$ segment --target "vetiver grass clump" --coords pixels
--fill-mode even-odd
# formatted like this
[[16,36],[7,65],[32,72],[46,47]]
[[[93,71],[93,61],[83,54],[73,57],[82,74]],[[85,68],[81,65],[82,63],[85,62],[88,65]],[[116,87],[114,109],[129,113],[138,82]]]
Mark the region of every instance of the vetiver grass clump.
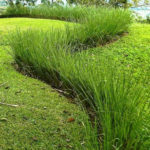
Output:
[[87,15],[88,11],[92,9],[91,8],[87,9],[87,8],[82,6],[78,6],[74,7],[70,6],[62,7],[64,6],[53,6],[43,5],[32,7],[25,7],[21,5],[13,5],[15,6],[8,7],[4,13],[3,14],[4,16],[11,17],[19,17],[17,16],[24,17],[33,17],[42,18],[57,19],[61,20],[72,21],[77,22]]
[[48,6],[42,5],[44,6],[40,6],[32,8],[24,7],[22,6],[18,6],[8,7],[5,13],[4,12],[4,16],[16,17],[17,16],[22,17],[26,17],[43,18],[56,19],[70,21],[78,23],[77,26],[80,24],[82,26],[75,31],[69,31],[71,35],[72,43],[76,44],[79,46],[80,44],[80,50],[82,44],[82,49],[86,49],[88,47],[94,47],[100,45],[115,39],[124,32],[127,32],[132,19],[130,12],[127,10],[111,8],[96,7],[92,6],[91,7],[77,6],[76,7],[70,6],[63,7],[61,6]]
[[[121,69],[120,69],[113,63],[102,57],[100,62],[97,64],[94,60],[92,64],[86,57],[86,53],[82,54],[71,53],[73,46],[68,44],[68,39],[69,35],[64,31],[59,31],[55,32],[51,31],[46,33],[42,31],[36,32],[33,30],[29,30],[23,32],[19,31],[11,35],[10,41],[10,45],[13,51],[15,60],[20,67],[32,72],[42,79],[50,83],[54,86],[60,88],[77,97],[87,105],[90,105],[94,112],[95,113],[97,129],[97,136],[100,142],[95,142],[98,147],[94,149],[98,149],[111,150],[115,149],[126,150],[138,150],[136,149],[142,150],[147,148],[146,145],[150,139],[146,137],[149,131],[148,132],[146,125],[149,121],[148,115],[149,111],[147,108],[147,98],[145,94],[144,88],[141,83],[144,81],[137,83],[132,76],[132,73],[125,72]],[[93,136],[92,130],[87,132]]]
[[130,24],[131,24],[132,20],[132,18],[130,13],[128,10],[109,8],[103,8],[99,7],[92,10],[91,13],[89,13],[85,19],[85,22],[83,22],[85,29],[86,37],[85,41],[86,45],[92,45],[97,46],[103,44],[104,44],[117,38],[117,36],[119,36],[123,34],[121,33],[127,32]]

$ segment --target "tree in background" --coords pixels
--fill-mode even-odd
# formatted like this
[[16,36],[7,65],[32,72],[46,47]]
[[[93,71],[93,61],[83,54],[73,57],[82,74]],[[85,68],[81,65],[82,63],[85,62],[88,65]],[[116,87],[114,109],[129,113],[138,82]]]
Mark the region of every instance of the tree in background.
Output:
[[36,4],[37,0],[24,0],[22,1],[26,1],[28,5],[35,5],[35,2]]
[[124,7],[128,7],[128,4],[129,6],[128,0],[68,0],[69,3],[83,4],[86,5],[110,5],[116,7],[120,6]]
[[132,0],[135,6],[138,6],[138,3],[141,1],[139,0]]
[[[108,4],[115,7],[122,7],[126,8],[130,7],[134,4],[136,6],[138,6],[139,2],[143,2],[143,0],[132,0],[132,2],[129,2],[129,0],[67,0],[67,2],[72,4],[73,3],[77,4],[92,5],[107,5],[105,4],[109,5]],[[144,0],[144,4],[150,4],[150,0]]]
[[41,0],[42,5],[43,4],[50,5],[56,5],[61,3],[62,4],[63,4],[63,0]]
[[11,6],[15,5],[14,4],[13,0],[7,0],[6,3]]
[[144,0],[144,2],[146,5],[150,4],[150,1],[148,0]]
[[150,0],[132,0],[135,6],[138,6],[140,2],[143,2],[144,5],[146,5],[150,4]]
[[[50,1],[46,0],[41,0],[41,3],[48,5],[50,5]],[[52,0],[52,4],[53,2],[53,0]]]
[[72,4],[72,3],[84,5],[100,5],[107,4],[107,0],[67,0],[67,2]]
[[[127,8],[130,7],[133,4],[129,3],[129,0],[66,0],[68,2],[68,4],[80,4],[80,5],[110,5],[115,7],[124,7],[124,8]],[[19,5],[19,4],[23,4],[23,5],[35,5],[36,2],[37,2],[37,0],[7,0],[7,2],[11,7],[12,5]],[[41,0],[41,3],[46,4],[46,5],[55,5],[55,4],[60,4],[60,3],[63,3],[63,0]],[[138,6],[139,3],[140,1],[143,1],[143,0],[132,0],[133,3],[135,6]],[[144,0],[144,4],[150,4],[150,0]]]
[[7,2],[6,0],[7,4],[11,6],[16,5],[21,5],[19,4],[26,5],[36,5],[34,4],[38,1],[36,0],[7,0]]

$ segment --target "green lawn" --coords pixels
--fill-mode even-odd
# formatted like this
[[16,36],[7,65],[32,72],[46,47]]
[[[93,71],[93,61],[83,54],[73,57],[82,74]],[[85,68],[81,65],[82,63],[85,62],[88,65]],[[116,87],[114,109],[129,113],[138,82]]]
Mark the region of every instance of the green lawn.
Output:
[[[88,50],[88,52],[87,57],[91,58],[91,62],[92,64],[95,60],[97,63],[101,61],[101,56],[103,55],[109,59],[111,60],[115,60],[116,64],[118,64],[118,66],[123,67],[127,70],[132,70],[134,73],[135,79],[139,80],[146,77],[147,77],[148,80],[150,77],[150,25],[148,24],[133,23],[131,27],[129,33],[117,41],[116,41],[113,43],[105,45],[105,46],[92,49]],[[150,86],[149,81],[146,86],[146,89],[147,87],[149,92],[150,90]]]
[[2,18],[4,19],[0,19],[0,31],[10,30],[16,28],[34,28],[39,29],[39,28],[43,29],[52,27],[55,28],[60,28],[67,24],[68,26],[68,24],[72,24],[74,23],[69,23],[62,21],[55,20],[43,19],[39,19],[23,18]]
[[[119,68],[126,70],[126,74],[130,72],[132,74],[132,78],[134,78],[136,83],[141,85],[146,91],[146,95],[149,102],[150,98],[150,24],[133,23],[130,29],[129,33],[125,34],[125,36],[124,36],[118,40],[112,43],[106,44],[105,46],[101,46],[96,48],[90,49],[86,51],[82,51],[84,59],[86,58],[90,63],[91,65],[96,63],[97,65],[101,62],[101,58],[106,58],[110,64],[114,61]],[[150,129],[150,124],[149,127]]]
[[127,34],[119,40],[114,42],[115,43],[108,44],[102,47],[95,48],[88,51],[89,52],[89,56],[93,56],[95,60],[99,60],[101,55],[109,56],[113,59],[114,59],[122,65],[127,67],[132,66],[135,68],[141,70],[144,74],[146,73],[142,71],[146,71],[145,69],[149,69],[150,65],[150,26],[149,24],[145,24],[135,23],[134,25],[133,23],[130,29],[129,34]]
[[[85,141],[84,136],[83,123],[87,116],[78,106],[72,103],[67,99],[62,96],[48,85],[38,80],[30,78],[19,73],[12,67],[13,60],[11,54],[10,49],[4,42],[0,47],[0,102],[8,104],[12,104],[19,105],[19,107],[13,107],[0,104],[0,150],[10,149],[17,150],[25,149],[48,150],[46,149],[53,150],[59,149],[61,150],[76,149],[76,142],[82,143]],[[41,28],[52,26],[61,28],[65,23],[60,21],[55,21],[36,19],[32,19],[18,18],[16,19],[0,19],[0,28],[3,32],[7,33],[8,30],[16,27],[16,25],[20,27],[43,27]],[[69,122],[69,118],[74,118],[76,121]],[[42,21],[42,25],[40,24]]]
[[15,29],[26,29],[31,28],[44,30],[45,29],[51,28],[51,27],[55,29],[62,28],[66,25],[73,25],[73,23],[68,23],[63,21],[43,19],[38,19],[22,18],[1,18],[0,21],[0,34],[5,34]]

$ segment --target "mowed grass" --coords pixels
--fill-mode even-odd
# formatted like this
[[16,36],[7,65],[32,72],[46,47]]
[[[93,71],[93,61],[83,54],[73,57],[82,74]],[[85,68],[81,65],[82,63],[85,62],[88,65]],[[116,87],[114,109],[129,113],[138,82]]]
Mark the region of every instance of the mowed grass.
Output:
[[[29,149],[54,150],[61,149],[59,150],[77,149],[78,144],[86,142],[85,135],[84,125],[84,121],[87,119],[87,115],[81,110],[79,106],[73,104],[67,99],[62,96],[48,85],[38,80],[30,78],[21,74],[15,70],[12,64],[14,61],[11,55],[10,47],[4,46],[0,46],[0,101],[7,104],[11,104],[18,105],[18,107],[13,107],[0,104],[0,149],[13,149],[17,150]],[[23,18],[21,19],[18,18],[14,19],[0,19],[0,25],[3,29],[3,32],[8,32],[8,30],[18,25],[23,28],[34,26],[39,27],[44,27],[52,26],[57,27],[62,25],[63,27],[63,22],[57,21],[28,19]],[[69,121],[72,117],[74,121]]]
[[134,73],[135,78],[138,79],[144,78],[145,76],[150,77],[150,25],[148,24],[133,23],[131,27],[129,33],[124,35],[124,37],[123,37],[117,41],[114,42],[101,47],[99,47],[92,49],[88,50],[88,52],[86,52],[88,58],[91,58],[91,62],[96,61],[97,63],[100,62],[102,56],[105,56],[112,60],[114,60],[118,66],[123,67],[128,71],[128,70],[132,69]]
[[56,20],[40,19],[23,18],[1,18],[0,21],[0,34],[2,34],[6,33],[15,29],[27,29],[29,28],[40,29],[44,30],[42,29],[56,28],[54,29],[62,28],[66,25],[73,25],[73,23],[69,23],[62,21]]

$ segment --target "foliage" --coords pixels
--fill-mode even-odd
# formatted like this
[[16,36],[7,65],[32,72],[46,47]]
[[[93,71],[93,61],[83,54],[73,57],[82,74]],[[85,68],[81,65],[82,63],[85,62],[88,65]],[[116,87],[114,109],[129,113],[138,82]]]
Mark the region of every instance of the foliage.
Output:
[[150,15],[148,16],[147,17],[147,23],[150,23]]
[[149,121],[149,113],[147,96],[146,89],[144,85],[148,80],[146,76],[137,82],[137,81],[134,77],[133,70],[128,70],[113,63],[110,59],[112,56],[99,55],[99,61],[93,60],[90,54],[88,57],[88,52],[74,54],[70,53],[72,46],[66,46],[67,38],[70,32],[58,31],[57,32],[52,30],[48,32],[29,30],[27,31],[18,31],[10,35],[10,44],[13,51],[15,60],[20,67],[26,67],[28,69],[33,71],[32,73],[52,84],[54,87],[58,87],[65,90],[72,95],[76,95],[83,102],[89,105],[95,112],[98,125],[97,135],[101,137],[99,142],[100,146],[100,149],[107,150],[117,149],[126,150],[137,149],[141,150],[146,149],[149,140],[148,135],[150,130],[147,125]]
[[[89,8],[74,7],[67,8],[59,7],[40,7],[40,12],[36,7],[32,13],[27,11],[27,16],[37,17],[54,18],[67,20],[76,22],[75,26],[67,26],[63,29],[57,30],[57,31],[51,28],[47,31],[41,31],[33,29],[22,31],[18,30],[9,35],[9,43],[13,51],[14,58],[20,68],[24,68],[41,79],[48,82],[54,87],[61,88],[71,95],[75,96],[79,99],[89,108],[90,107],[94,113],[93,117],[96,119],[94,131],[91,129],[91,125],[86,125],[87,136],[91,144],[88,145],[89,150],[93,149],[114,150],[112,149],[125,150],[141,150],[150,148],[149,137],[150,132],[149,103],[149,83],[148,79],[149,59],[149,54],[147,50],[148,46],[149,38],[143,39],[143,35],[139,38],[139,32],[137,33],[138,26],[135,26],[135,31],[130,35],[117,43],[112,44],[112,49],[107,45],[104,49],[101,47],[97,49],[98,53],[93,57],[91,50],[77,53],[73,53],[75,50],[80,51],[85,47],[86,49],[91,46],[106,43],[113,37],[122,33],[128,31],[128,27],[131,22],[131,17],[129,12],[121,9],[87,7]],[[139,64],[142,69],[141,70],[136,68]],[[138,56],[140,50],[145,51]],[[23,12],[21,16],[25,16]],[[119,59],[116,55],[120,55]],[[143,46],[143,41],[146,46]],[[22,10],[16,14],[18,15]]]
[[[122,7],[127,8],[134,4],[136,6],[138,6],[139,2],[143,1],[143,0],[132,0],[132,2],[130,2],[127,0],[108,0],[110,1],[106,0],[67,0],[68,4],[85,5],[105,5],[109,6],[110,5],[116,7]],[[12,0],[8,0],[7,3],[11,6],[20,4],[27,5],[36,5],[34,4],[38,1],[36,0],[18,0],[14,1]],[[52,0],[51,1],[49,0],[41,0],[42,5],[43,4],[50,5],[56,5],[65,3],[62,1],[64,0],[54,0],[56,1]],[[150,4],[149,1],[150,0],[144,0],[144,3],[145,4],[147,5]]]
[[142,23],[150,23],[150,15],[147,15],[146,18],[143,18],[137,14],[135,14],[135,21]]
[[[49,31],[39,31],[34,29],[30,30],[13,32],[9,37],[10,45],[13,51],[15,60],[20,67],[32,71],[32,74],[36,74],[41,79],[46,81],[55,87],[61,88],[73,96],[77,96],[81,101],[92,108],[96,116],[97,134],[99,138],[99,145],[96,139],[94,140],[95,144],[95,149],[112,150],[112,149],[131,150],[142,150],[147,148],[149,139],[148,138],[149,130],[146,124],[150,121],[148,117],[149,113],[146,89],[144,86],[147,81],[146,76],[137,82],[136,78],[134,78],[133,70],[128,70],[123,67],[120,67],[112,61],[110,61],[115,55],[111,58],[110,56],[99,55],[100,59],[97,61],[88,56],[88,52],[80,53],[72,53],[73,49],[80,51],[82,45],[89,46],[96,42],[97,44],[97,40],[104,41],[108,38],[124,31],[128,30],[128,24],[131,21],[128,12],[118,9],[107,9],[98,8],[96,9],[87,9],[89,13],[87,17],[85,12],[84,20],[81,16],[77,19],[81,24],[71,27],[66,26],[66,28],[62,30],[57,30],[49,29]],[[93,135],[93,132],[87,128],[88,134]]]
[[56,5],[63,4],[63,0],[54,0],[56,1],[52,0],[51,1],[49,0],[41,0],[42,5],[43,4],[51,6],[49,5]]
[[[138,6],[139,2],[143,2],[143,0],[132,0],[131,2],[127,0],[108,0],[110,1],[106,0],[68,0],[68,3],[72,3],[86,5],[110,5],[116,7],[122,7],[127,8],[132,6],[134,4],[136,6]],[[144,0],[144,4],[147,4],[145,5],[149,4],[149,0]],[[133,4],[132,3],[133,1]]]
[[72,3],[84,5],[86,4],[87,5],[99,5],[106,4],[106,0],[89,0],[91,1],[87,0],[68,0],[68,3]]
[[9,0],[7,1],[8,5],[12,6],[17,5],[36,5],[34,4],[38,1],[36,0],[14,0],[16,1],[12,0]]
[[100,7],[93,7],[95,6],[87,7],[82,6],[70,7],[62,7],[60,6],[54,7],[42,5],[42,6],[37,7],[33,8],[28,8],[20,6],[21,7],[10,7],[6,9],[5,15],[8,16],[36,17],[57,19],[71,21],[77,22],[82,24],[82,26],[78,27],[78,25],[76,31],[74,31],[74,34],[70,34],[71,43],[83,48],[95,46],[99,44],[103,44],[111,40],[117,35],[119,35],[128,30],[128,25],[131,23],[132,19],[129,11],[127,10],[110,8]]

